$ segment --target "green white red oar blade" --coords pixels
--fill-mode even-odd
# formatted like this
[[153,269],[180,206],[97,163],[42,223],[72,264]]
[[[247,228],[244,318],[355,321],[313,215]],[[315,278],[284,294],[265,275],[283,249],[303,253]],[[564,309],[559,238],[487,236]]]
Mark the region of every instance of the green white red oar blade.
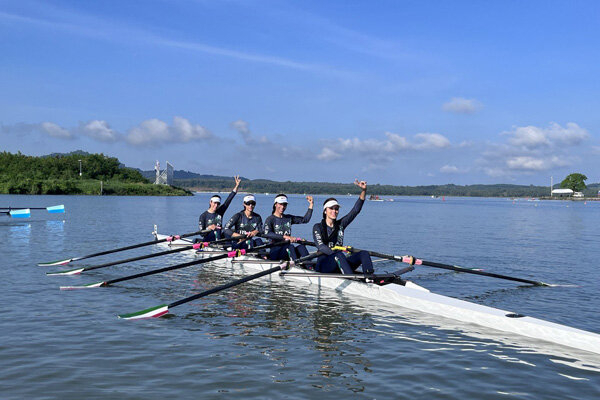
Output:
[[101,282],[94,283],[78,286],[60,286],[60,290],[70,290],[87,289],[96,288],[100,287],[107,286],[106,282]]
[[85,268],[79,268],[75,269],[72,269],[63,271],[47,272],[46,273],[47,276],[51,276],[68,275],[75,275],[79,274],[85,270]]
[[130,320],[144,319],[151,318],[157,318],[163,316],[169,312],[169,307],[165,304],[161,304],[163,305],[156,306],[132,313],[120,314],[119,313],[118,318]]
[[54,266],[65,265],[75,260],[74,258],[68,258],[70,259],[66,259],[48,262],[39,263],[36,265],[44,267],[49,266]]

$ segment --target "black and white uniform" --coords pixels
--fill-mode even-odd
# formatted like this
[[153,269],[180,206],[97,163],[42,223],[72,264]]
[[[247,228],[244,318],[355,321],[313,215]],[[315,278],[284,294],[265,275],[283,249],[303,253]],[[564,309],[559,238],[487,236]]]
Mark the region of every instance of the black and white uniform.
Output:
[[[312,216],[313,209],[309,208],[303,217],[287,214],[283,214],[282,217],[276,217],[275,215],[271,215],[266,219],[264,229],[264,236],[273,240],[284,240],[284,235],[291,236],[291,226],[294,224],[305,224],[309,222]],[[308,255],[308,251],[305,246],[300,244],[295,246],[291,243],[286,245],[271,248],[269,254],[269,259],[274,260],[288,260],[290,255],[293,260]]]
[[355,218],[361,211],[364,201],[359,198],[348,214],[334,222],[334,226],[330,227],[326,224],[325,219],[313,226],[313,238],[318,250],[325,254],[318,257],[315,270],[319,272],[337,272],[340,268],[344,274],[353,274],[357,267],[361,265],[364,273],[372,273],[373,269],[372,262],[367,251],[356,252],[347,258],[342,251],[334,251],[331,247],[338,246],[342,246],[344,241],[344,230]]
[[237,192],[233,191],[228,195],[225,201],[221,204],[217,208],[214,213],[209,212],[208,210],[202,213],[199,218],[199,230],[205,230],[210,225],[214,224],[218,227],[216,229],[208,233],[203,236],[202,241],[213,241],[222,238],[220,231],[222,227],[224,213],[225,213]]
[[[255,230],[262,232],[263,226],[262,219],[260,215],[254,212],[253,211],[250,217],[246,216],[245,211],[240,211],[232,216],[225,226],[224,231],[226,237],[232,237],[233,233],[236,233],[244,235]],[[259,237],[253,237],[248,240],[240,243],[236,243],[232,246],[237,249],[248,249],[248,241],[254,247],[264,244]]]

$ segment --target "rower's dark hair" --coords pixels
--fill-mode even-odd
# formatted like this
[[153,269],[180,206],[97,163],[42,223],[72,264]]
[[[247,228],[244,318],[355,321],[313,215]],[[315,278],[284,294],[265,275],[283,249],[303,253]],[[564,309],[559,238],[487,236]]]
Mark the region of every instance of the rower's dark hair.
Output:
[[[276,205],[278,203],[274,203],[272,209],[272,215],[274,214]],[[276,198],[280,196],[285,196],[287,199],[287,195],[285,194],[281,193],[275,196],[275,198]]]
[[[331,198],[327,198],[323,203],[323,206],[328,202],[331,200],[335,200],[337,203],[337,199],[333,197],[329,197]],[[323,219],[327,218],[326,217],[325,209],[323,209]]]

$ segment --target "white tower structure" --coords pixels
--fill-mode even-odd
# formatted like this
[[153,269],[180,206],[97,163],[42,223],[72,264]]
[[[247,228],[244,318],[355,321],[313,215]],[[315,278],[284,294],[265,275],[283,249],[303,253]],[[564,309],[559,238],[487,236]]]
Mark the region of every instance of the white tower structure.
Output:
[[173,185],[173,180],[174,170],[172,165],[167,161],[166,163],[167,165],[165,170],[161,171],[159,161],[156,161],[155,169],[156,173],[155,184],[162,184]]

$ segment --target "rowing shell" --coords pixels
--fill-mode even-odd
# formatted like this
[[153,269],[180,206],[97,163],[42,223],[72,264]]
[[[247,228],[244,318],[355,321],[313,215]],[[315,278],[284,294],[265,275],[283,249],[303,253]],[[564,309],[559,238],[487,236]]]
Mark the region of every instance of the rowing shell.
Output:
[[[405,285],[391,283],[381,286],[376,284],[353,280],[327,277],[320,277],[318,273],[295,267],[292,267],[289,272],[301,272],[305,276],[293,276],[277,275],[285,281],[302,281],[306,283],[335,290],[351,296],[354,295],[401,307],[505,332],[554,343],[569,347],[594,353],[600,354],[600,335],[590,332],[504,310],[499,309],[433,293],[427,289],[407,280]],[[261,271],[271,268],[274,263],[250,256],[240,256],[228,262],[238,263],[246,269]],[[172,241],[169,246],[189,245],[189,241]],[[162,239],[167,236],[159,234],[155,231],[153,233],[157,239]],[[214,255],[217,249],[208,250],[207,255]],[[218,260],[223,263],[228,260]]]

